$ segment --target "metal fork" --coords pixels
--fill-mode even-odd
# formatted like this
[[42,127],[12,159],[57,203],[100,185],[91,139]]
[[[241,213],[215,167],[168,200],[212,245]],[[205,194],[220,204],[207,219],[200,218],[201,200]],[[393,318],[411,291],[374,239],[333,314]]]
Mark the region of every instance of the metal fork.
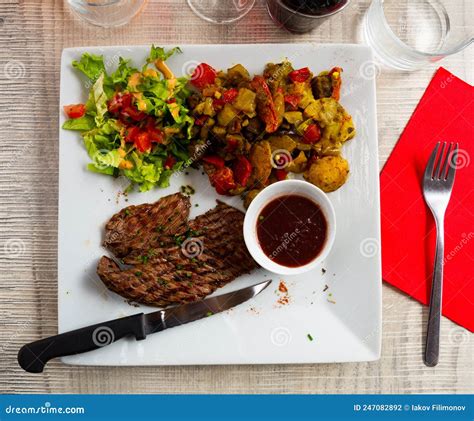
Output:
[[436,241],[436,250],[433,274],[429,314],[424,361],[426,365],[431,367],[437,365],[439,358],[440,326],[442,305],[443,271],[444,247],[444,221],[445,213],[451,194],[455,178],[458,144],[454,143],[438,142],[435,147],[430,157],[424,174],[423,185],[423,192],[424,198],[432,213],[436,223],[437,236]]

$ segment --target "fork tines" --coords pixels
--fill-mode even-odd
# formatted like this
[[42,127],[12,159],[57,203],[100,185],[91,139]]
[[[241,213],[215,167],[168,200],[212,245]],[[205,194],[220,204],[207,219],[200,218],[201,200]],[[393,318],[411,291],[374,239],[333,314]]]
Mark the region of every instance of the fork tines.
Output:
[[458,147],[458,143],[452,142],[449,143],[445,142],[438,142],[433,150],[425,170],[425,180],[428,179],[439,181],[444,181],[453,179],[455,173]]

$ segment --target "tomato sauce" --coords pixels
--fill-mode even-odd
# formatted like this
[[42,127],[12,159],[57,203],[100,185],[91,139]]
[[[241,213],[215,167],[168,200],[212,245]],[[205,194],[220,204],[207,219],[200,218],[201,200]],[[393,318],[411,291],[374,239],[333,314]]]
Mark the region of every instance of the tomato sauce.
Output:
[[279,197],[269,202],[262,210],[257,221],[257,236],[260,246],[265,254],[276,263],[289,267],[298,267],[308,264],[318,256],[323,249],[327,236],[327,221],[320,207],[313,201],[303,196],[293,194]]

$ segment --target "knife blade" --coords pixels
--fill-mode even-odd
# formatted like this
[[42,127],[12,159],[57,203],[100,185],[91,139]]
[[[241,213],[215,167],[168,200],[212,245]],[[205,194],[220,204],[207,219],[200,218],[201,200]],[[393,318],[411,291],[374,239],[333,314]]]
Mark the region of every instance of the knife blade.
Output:
[[18,363],[26,371],[32,373],[41,373],[48,361],[54,358],[78,354],[101,348],[128,336],[134,336],[136,340],[144,340],[147,335],[201,319],[237,306],[254,297],[264,290],[271,283],[271,279],[263,282],[238,290],[203,300],[145,314],[141,313],[126,317],[107,321],[32,342],[23,346],[18,353]]

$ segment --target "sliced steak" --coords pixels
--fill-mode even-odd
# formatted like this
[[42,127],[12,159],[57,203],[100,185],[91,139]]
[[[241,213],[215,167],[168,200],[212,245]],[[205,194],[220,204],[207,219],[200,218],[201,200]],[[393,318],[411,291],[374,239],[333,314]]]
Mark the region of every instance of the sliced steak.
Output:
[[185,228],[174,235],[172,241],[168,239],[160,242],[161,246],[148,248],[146,255],[141,254],[143,250],[134,250],[124,258],[124,262],[135,265],[132,269],[121,270],[114,261],[104,256],[99,262],[97,271],[104,284],[111,290],[130,300],[151,305],[162,306],[199,300],[241,275],[249,272],[257,266],[247,251],[243,238],[243,225],[244,213],[223,203],[219,203],[215,208],[191,221]]
[[181,193],[177,193],[162,198],[153,204],[145,204],[137,206],[130,206],[123,209],[112,217],[107,223],[105,229],[105,236],[103,245],[119,258],[123,258],[134,250],[138,250],[155,246],[162,241],[161,237],[172,237],[176,232],[180,232],[186,224],[189,216],[190,202],[189,198]]

